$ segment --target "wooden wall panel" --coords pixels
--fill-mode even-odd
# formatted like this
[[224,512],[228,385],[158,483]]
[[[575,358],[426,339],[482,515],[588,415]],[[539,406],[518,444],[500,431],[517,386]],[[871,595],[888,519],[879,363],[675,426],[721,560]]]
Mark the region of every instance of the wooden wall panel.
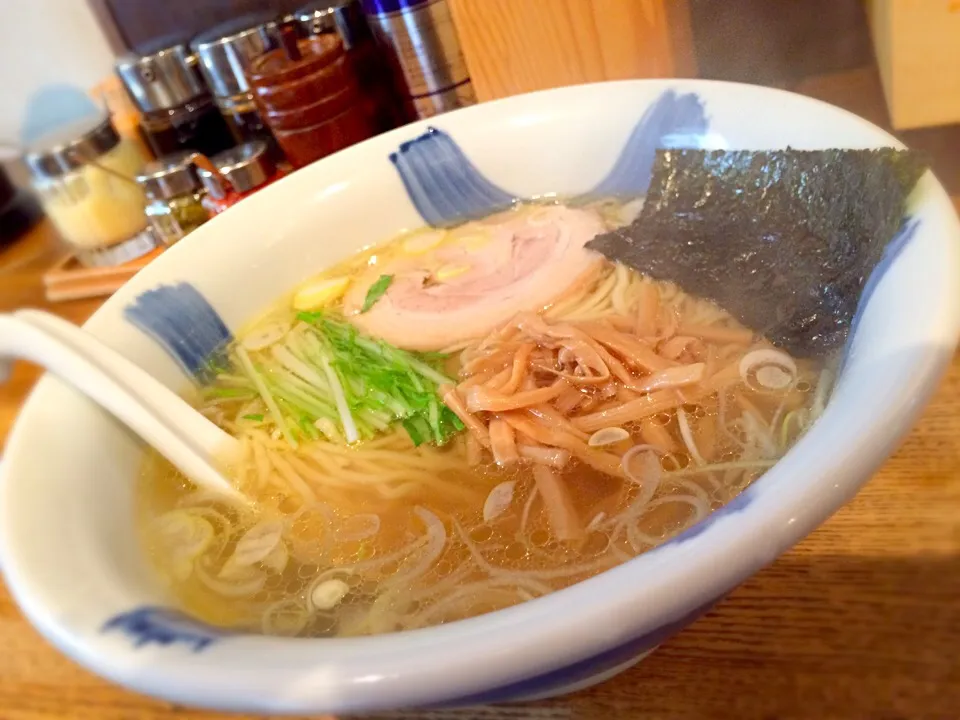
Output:
[[449,0],[476,91],[481,101],[535,90],[594,81],[643,77],[673,77],[695,73],[685,0]]
[[918,0],[870,0],[867,4],[876,55],[893,126],[896,130],[960,123],[960,1],[930,2]]

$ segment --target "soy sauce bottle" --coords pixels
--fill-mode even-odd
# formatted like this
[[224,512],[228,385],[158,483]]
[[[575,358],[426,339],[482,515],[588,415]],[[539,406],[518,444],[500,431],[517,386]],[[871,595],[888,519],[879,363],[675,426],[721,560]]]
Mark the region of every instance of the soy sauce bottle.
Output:
[[146,143],[157,157],[185,151],[199,152],[205,155],[216,154],[233,146],[235,141],[196,68],[196,58],[191,55],[186,45],[175,41],[171,44],[161,41],[138,51],[121,57],[115,64],[115,70],[132,101],[141,113],[140,132]]

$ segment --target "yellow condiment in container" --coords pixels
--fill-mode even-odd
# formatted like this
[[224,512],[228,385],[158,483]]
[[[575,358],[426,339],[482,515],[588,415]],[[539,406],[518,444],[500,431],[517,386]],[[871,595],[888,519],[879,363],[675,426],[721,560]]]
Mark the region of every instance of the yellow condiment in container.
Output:
[[140,148],[130,140],[120,136],[108,117],[98,117],[66,127],[35,142],[28,151],[25,158],[33,176],[33,184],[47,215],[84,265],[93,266],[119,265],[150,252],[157,245],[144,213],[146,196],[134,179],[146,160]]

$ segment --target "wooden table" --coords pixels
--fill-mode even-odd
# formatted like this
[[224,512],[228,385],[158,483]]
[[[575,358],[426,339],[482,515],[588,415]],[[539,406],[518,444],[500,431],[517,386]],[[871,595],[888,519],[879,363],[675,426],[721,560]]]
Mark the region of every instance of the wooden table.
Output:
[[[531,705],[448,713],[409,713],[399,716],[413,718],[614,718],[960,718],[960,361],[957,357],[941,389],[904,445],[854,501],[797,547],[743,585],[714,610],[633,669],[600,686],[563,699]],[[98,679],[57,653],[28,625],[4,590],[0,592],[0,720],[76,719],[83,720],[204,719],[224,716],[188,710],[139,697]],[[50,228],[42,225],[16,246],[0,252],[0,312],[24,305],[44,306],[39,277],[55,256]],[[0,388],[0,438],[5,438],[15,415],[37,373],[19,366],[10,382]],[[51,309],[74,321],[82,321],[99,305],[95,300],[55,305]]]

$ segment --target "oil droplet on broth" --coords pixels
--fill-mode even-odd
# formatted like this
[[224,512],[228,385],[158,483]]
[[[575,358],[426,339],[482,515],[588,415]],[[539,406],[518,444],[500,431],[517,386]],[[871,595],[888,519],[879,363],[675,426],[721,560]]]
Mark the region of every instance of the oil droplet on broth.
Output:
[[310,579],[316,576],[320,571],[320,566],[313,564],[308,565],[301,565],[297,571],[298,576],[303,579]]
[[479,543],[485,542],[491,538],[493,534],[493,530],[489,526],[484,525],[474,528],[470,533],[470,537],[472,541]]
[[690,462],[690,457],[686,453],[680,452],[675,453],[668,453],[661,457],[661,467],[666,472],[678,471],[686,468]]
[[543,529],[536,529],[530,535],[530,542],[536,547],[545,547],[550,541],[551,537],[549,532]]
[[504,551],[504,556],[509,560],[515,561],[523,559],[529,554],[525,546],[521,543],[517,542],[509,543]]
[[606,551],[610,542],[609,537],[606,533],[595,531],[589,533],[580,550],[584,555],[594,556],[599,555]]

